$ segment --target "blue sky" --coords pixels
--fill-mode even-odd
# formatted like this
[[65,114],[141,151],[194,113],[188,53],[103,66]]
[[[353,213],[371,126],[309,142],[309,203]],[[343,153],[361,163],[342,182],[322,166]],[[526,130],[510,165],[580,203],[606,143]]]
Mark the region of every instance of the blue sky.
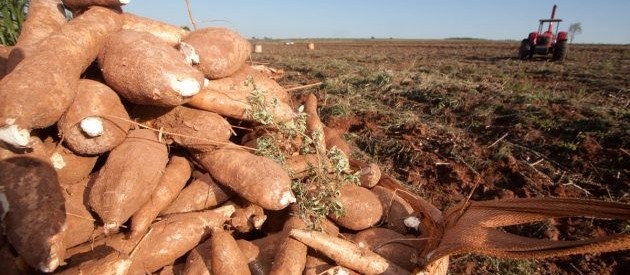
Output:
[[[575,43],[597,43],[630,44],[630,0],[611,0],[607,1],[585,0],[558,0],[554,1],[534,0],[514,1],[508,0],[434,1],[422,0],[329,0],[309,1],[287,0],[237,0],[225,1],[203,0],[190,0],[194,17],[202,27],[221,26],[233,29],[247,37],[298,38],[368,38],[372,36],[379,38],[410,38],[433,39],[456,37],[468,37],[492,39],[510,39],[519,40],[526,37],[528,33],[537,29],[538,19],[549,17],[554,3],[558,5],[556,17],[564,20],[560,28],[567,30],[570,23],[581,22],[584,31],[575,38]],[[131,0],[124,10],[179,26],[190,25],[184,0]]]

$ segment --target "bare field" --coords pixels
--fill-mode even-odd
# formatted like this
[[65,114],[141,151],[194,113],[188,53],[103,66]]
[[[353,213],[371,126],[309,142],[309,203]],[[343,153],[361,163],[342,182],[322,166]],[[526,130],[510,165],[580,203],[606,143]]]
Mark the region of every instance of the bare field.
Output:
[[[408,184],[409,188],[442,209],[466,199],[471,192],[474,200],[519,197],[547,197],[552,196],[589,198],[630,203],[630,46],[598,45],[571,45],[566,62],[554,63],[540,56],[528,62],[516,59],[518,43],[469,40],[414,41],[413,40],[327,40],[295,41],[295,45],[285,45],[280,41],[259,41],[264,51],[252,55],[252,61],[286,71],[279,81],[286,88],[322,81],[323,85],[294,93],[314,92],[319,97],[320,113],[326,124],[346,131],[345,139],[355,147],[354,157],[378,162],[391,175]],[[475,255],[460,255],[452,258],[450,272],[454,274],[630,274],[629,253],[607,253],[600,255],[584,255],[561,257],[545,260],[501,260]],[[626,222],[571,218],[506,228],[510,232],[532,237],[568,240],[630,231],[630,225]],[[307,51],[306,42],[315,42],[315,50]]]

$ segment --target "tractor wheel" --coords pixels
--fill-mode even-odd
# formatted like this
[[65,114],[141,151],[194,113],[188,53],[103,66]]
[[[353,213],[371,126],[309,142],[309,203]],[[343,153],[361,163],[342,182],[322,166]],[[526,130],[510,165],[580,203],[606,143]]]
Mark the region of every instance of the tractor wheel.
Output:
[[556,61],[563,61],[565,58],[567,54],[568,49],[568,45],[566,40],[562,41],[557,42],[555,46],[554,45],[553,60]]
[[524,60],[531,56],[531,45],[529,39],[523,39],[519,48],[519,53],[518,55],[519,59]]

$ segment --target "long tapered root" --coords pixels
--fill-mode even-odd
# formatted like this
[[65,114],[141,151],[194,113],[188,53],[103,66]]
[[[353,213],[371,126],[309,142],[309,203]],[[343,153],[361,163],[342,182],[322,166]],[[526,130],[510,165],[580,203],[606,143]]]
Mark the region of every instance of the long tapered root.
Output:
[[355,244],[346,240],[331,236],[325,233],[316,231],[311,231],[299,229],[292,229],[289,234],[292,237],[312,248],[319,251],[339,264],[354,270],[363,274],[408,274],[405,270],[393,264],[374,252],[361,248]]

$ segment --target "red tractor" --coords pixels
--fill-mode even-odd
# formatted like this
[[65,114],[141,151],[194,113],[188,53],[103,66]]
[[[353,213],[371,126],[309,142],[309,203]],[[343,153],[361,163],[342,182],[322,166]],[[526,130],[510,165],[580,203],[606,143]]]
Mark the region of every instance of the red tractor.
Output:
[[[551,19],[539,19],[540,24],[537,32],[531,32],[527,38],[522,40],[519,50],[519,58],[524,60],[532,58],[534,54],[538,54],[543,55],[552,54],[552,60],[557,61],[562,61],[566,57],[568,49],[567,40],[568,36],[567,32],[563,31],[558,32],[559,26],[562,21],[561,19],[554,19],[557,5],[554,5],[552,10]],[[552,31],[554,23],[556,23],[555,36]],[[543,33],[543,27],[548,24],[547,30]]]

